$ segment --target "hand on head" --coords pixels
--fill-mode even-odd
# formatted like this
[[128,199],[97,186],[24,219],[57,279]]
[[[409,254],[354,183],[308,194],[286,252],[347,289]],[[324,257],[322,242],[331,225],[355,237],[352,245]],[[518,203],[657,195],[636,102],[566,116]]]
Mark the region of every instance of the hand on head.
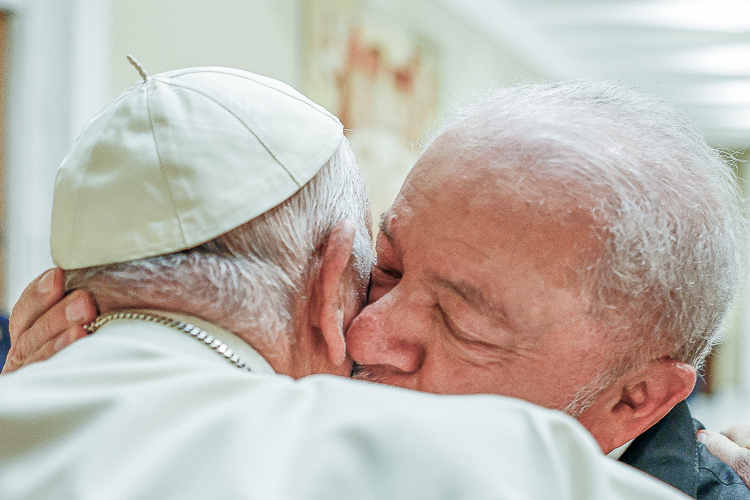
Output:
[[47,359],[74,341],[83,337],[88,333],[82,326],[94,320],[97,314],[97,307],[90,295],[83,291],[75,291],[66,295],[64,289],[64,277],[62,269],[56,268],[47,271],[30,283],[26,288],[13,308],[10,320],[11,349],[2,372],[4,374],[12,372],[27,364]]

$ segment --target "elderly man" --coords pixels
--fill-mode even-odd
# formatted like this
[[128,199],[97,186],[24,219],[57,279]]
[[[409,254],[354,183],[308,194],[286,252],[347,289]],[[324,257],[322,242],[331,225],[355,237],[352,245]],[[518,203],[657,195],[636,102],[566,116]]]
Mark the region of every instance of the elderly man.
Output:
[[[683,117],[659,100],[607,83],[569,82],[498,89],[476,107],[460,113],[422,156],[383,222],[378,241],[378,264],[372,276],[369,306],[354,320],[346,338],[361,378],[423,391],[449,394],[482,393],[510,395],[575,415],[591,432],[607,453],[631,442],[622,459],[698,498],[749,498],[739,477],[699,445],[684,400],[694,385],[696,371],[711,346],[741,275],[739,215],[731,172]],[[32,286],[19,312],[17,331],[27,330],[42,358],[81,334],[76,324],[89,320],[93,306],[75,295],[65,299],[35,324],[38,313],[62,295],[57,288],[33,305],[37,295]],[[53,332],[67,332],[55,341]]]
[[699,444],[685,400],[693,388],[697,371],[713,343],[743,273],[741,220],[732,172],[686,119],[662,101],[615,85],[587,81],[499,88],[473,109],[466,110],[426,149],[385,218],[377,241],[378,263],[371,279],[370,304],[354,321],[347,335],[349,353],[360,366],[359,377],[412,389],[438,393],[493,393],[516,397],[570,413],[588,428],[606,453],[631,442],[621,460],[666,481],[695,498],[750,498],[750,493],[734,473]]
[[[569,417],[519,401],[492,396],[458,397],[428,395],[334,377],[302,377],[317,373],[348,374],[352,368],[344,346],[344,332],[362,305],[371,263],[369,211],[357,167],[337,119],[290,88],[273,80],[227,68],[195,68],[147,77],[132,87],[91,120],[62,164],[56,181],[52,228],[52,253],[69,286],[91,291],[102,313],[87,329],[94,334],[44,362],[0,379],[0,488],[4,499],[39,498],[501,498],[633,498],[678,499],[680,493],[602,456],[586,432]],[[47,275],[41,285],[54,288],[60,272]]]

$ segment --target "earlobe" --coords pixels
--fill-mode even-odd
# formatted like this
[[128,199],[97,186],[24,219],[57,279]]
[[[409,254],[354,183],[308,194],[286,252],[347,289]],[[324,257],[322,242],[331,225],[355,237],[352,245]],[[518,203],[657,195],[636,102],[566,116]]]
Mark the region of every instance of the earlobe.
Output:
[[607,391],[611,396],[599,402],[598,411],[582,415],[581,423],[588,427],[606,453],[624,444],[638,436],[659,421],[678,403],[687,397],[695,386],[696,374],[695,369],[686,363],[668,359],[661,359],[654,361],[639,372],[625,378]]

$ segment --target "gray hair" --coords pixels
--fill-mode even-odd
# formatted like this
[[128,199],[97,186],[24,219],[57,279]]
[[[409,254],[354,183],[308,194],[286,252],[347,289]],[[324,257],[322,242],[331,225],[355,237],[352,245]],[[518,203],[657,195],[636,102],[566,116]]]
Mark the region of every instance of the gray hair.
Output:
[[307,294],[311,280],[315,278],[320,264],[320,250],[333,227],[346,218],[357,226],[353,254],[356,285],[365,286],[374,261],[370,233],[371,217],[366,190],[348,141],[344,137],[338,149],[313,179],[286,201],[260,216],[202,245],[184,251],[130,262],[66,271],[66,288],[84,288],[113,297],[121,303],[142,302],[144,293],[157,309],[161,299],[165,305],[179,301],[187,304],[207,319],[222,318],[224,324],[237,325],[244,331],[258,332],[257,341],[272,344],[286,335],[289,342],[293,340],[296,307]]
[[716,150],[708,146],[694,124],[666,101],[611,82],[579,80],[564,82],[519,85],[494,89],[473,103],[455,109],[443,125],[421,142],[425,148],[439,133],[471,116],[487,125],[493,167],[510,188],[539,204],[552,197],[589,211],[593,222],[592,232],[602,243],[602,252],[589,267],[580,271],[585,290],[591,301],[591,313],[627,347],[616,353],[620,372],[668,352],[668,357],[700,367],[717,338],[721,324],[745,275],[743,223],[734,171]]

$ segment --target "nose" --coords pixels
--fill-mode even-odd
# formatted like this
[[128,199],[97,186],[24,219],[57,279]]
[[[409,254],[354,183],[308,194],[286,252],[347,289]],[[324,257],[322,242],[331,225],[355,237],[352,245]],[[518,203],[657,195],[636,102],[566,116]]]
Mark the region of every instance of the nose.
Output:
[[352,323],[346,337],[348,352],[355,362],[364,366],[377,366],[381,375],[397,375],[412,374],[418,371],[425,357],[425,343],[423,337],[412,334],[416,318],[409,316],[410,310],[408,304],[398,298],[398,294],[392,292],[365,307]]

